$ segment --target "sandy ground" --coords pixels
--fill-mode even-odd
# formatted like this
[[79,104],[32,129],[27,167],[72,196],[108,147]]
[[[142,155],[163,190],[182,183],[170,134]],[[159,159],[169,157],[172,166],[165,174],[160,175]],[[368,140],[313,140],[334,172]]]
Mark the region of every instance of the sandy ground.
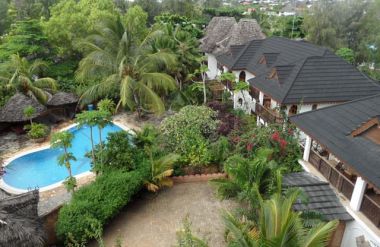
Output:
[[[237,205],[231,201],[221,201],[215,197],[213,188],[206,182],[197,182],[195,183],[189,183],[177,184],[173,187],[159,192],[157,196],[151,195],[145,195],[130,203],[105,229],[103,238],[106,247],[113,247],[119,241],[123,247],[168,247],[176,245],[176,232],[182,228],[183,219],[188,215],[192,225],[192,233],[208,242],[210,247],[219,247],[226,246],[223,235],[225,230],[220,213],[225,209],[231,210]],[[90,247],[99,246],[95,243],[90,243]]]

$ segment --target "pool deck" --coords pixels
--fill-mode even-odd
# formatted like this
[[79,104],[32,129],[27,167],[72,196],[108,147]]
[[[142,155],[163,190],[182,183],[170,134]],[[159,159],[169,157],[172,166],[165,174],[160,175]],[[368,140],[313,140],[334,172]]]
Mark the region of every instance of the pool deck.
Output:
[[[50,147],[50,140],[48,137],[43,143],[37,143],[22,136],[15,136],[12,132],[7,135],[0,136],[0,142],[4,143],[0,145],[0,149],[3,153],[2,158],[6,161],[6,165],[11,160],[22,155],[46,148]],[[70,200],[71,196],[62,184],[56,185],[51,188],[41,189],[40,192],[40,200],[38,208],[39,214],[41,216],[50,212]],[[140,130],[139,123],[133,120],[134,118],[130,117],[130,115],[126,113],[121,113],[114,116],[113,122],[124,130],[129,130],[131,129]],[[93,173],[89,172],[81,176],[77,177],[78,188],[95,180],[95,176]],[[52,132],[60,131],[71,127],[74,125],[74,121],[67,121],[67,122],[57,125],[52,128]],[[0,200],[13,194],[14,193],[5,192],[0,187]],[[15,190],[14,192],[20,192]]]

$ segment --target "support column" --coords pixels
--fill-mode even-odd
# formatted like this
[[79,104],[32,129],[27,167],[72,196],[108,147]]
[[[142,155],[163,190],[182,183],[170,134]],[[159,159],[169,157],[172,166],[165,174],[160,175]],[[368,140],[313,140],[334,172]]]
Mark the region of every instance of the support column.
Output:
[[310,136],[306,136],[305,147],[304,146],[303,160],[308,161],[309,161],[310,154],[311,148],[312,140]]
[[264,97],[263,91],[262,93],[260,90],[259,97],[259,104],[263,105]]
[[355,185],[350,202],[350,204],[351,208],[355,211],[359,211],[361,206],[367,183],[367,182],[362,179],[361,177],[357,177],[357,179]]

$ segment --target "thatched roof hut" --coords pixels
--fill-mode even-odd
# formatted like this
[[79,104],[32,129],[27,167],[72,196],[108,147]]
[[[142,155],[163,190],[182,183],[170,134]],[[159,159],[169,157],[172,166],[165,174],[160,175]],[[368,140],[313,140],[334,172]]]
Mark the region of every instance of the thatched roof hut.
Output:
[[59,106],[71,104],[76,104],[79,100],[79,99],[76,95],[72,93],[62,92],[58,92],[51,97],[47,103],[48,106]]
[[41,222],[38,217],[38,208],[39,194],[37,189],[20,195],[11,196],[0,201],[0,246],[15,247],[35,247],[44,246],[45,238],[45,234]]
[[36,118],[37,117],[46,110],[46,107],[41,104],[36,100],[32,98],[20,93],[16,93],[15,95],[11,97],[5,105],[0,111],[0,122],[21,122],[29,120],[28,118],[24,116],[24,109],[29,106],[30,106],[34,107],[36,111],[32,118]]
[[260,26],[255,19],[242,19],[231,28],[230,32],[225,39],[220,42],[217,43],[217,47],[216,52],[218,53],[223,52],[227,52],[230,46],[235,45],[241,45],[247,43],[248,41],[260,39],[265,39],[266,37],[264,33],[262,31]]
[[264,39],[265,35],[262,31],[260,26],[255,19],[241,19],[237,24],[233,17],[214,17],[210,22],[206,29],[206,33],[205,37],[201,41],[201,47],[202,51],[209,53],[216,54],[216,55],[227,52],[230,46],[235,45],[240,45],[254,39]]
[[202,51],[208,53],[213,53],[217,43],[225,39],[228,34],[229,34],[231,29],[236,23],[236,21],[234,17],[213,17],[206,28],[205,32],[205,36],[200,40],[201,44],[200,46]]

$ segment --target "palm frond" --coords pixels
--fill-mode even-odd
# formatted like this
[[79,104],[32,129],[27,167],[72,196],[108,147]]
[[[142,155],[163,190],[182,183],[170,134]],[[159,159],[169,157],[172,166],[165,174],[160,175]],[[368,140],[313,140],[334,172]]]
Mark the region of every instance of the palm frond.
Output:
[[323,223],[314,228],[311,229],[306,236],[302,241],[302,247],[325,247],[328,242],[331,236],[331,235],[337,226],[338,225],[338,221],[336,219],[335,221],[331,221],[327,223]]
[[176,89],[176,84],[174,78],[173,79],[170,75],[163,73],[154,72],[150,73],[145,73],[141,75],[141,80],[139,80],[150,88],[158,92],[162,92],[166,95],[171,91],[175,89]]
[[141,102],[143,102],[145,107],[149,110],[157,114],[161,114],[165,111],[165,107],[164,104],[161,99],[154,91],[144,84],[142,83],[138,83],[136,84],[139,96],[140,96]]
[[40,88],[45,88],[52,89],[53,91],[57,90],[57,83],[55,79],[48,77],[44,77],[46,78],[40,78],[34,81],[34,85]]
[[32,92],[32,96],[31,94],[30,96],[37,98],[38,101],[44,104],[47,102],[48,98],[48,97],[47,93],[43,90],[39,88],[32,85],[30,85],[28,89],[29,89],[30,92]]
[[29,73],[27,74],[32,75],[37,74],[48,68],[48,66],[47,62],[43,61],[39,59],[35,60],[34,60],[32,64],[30,66],[28,70]]

